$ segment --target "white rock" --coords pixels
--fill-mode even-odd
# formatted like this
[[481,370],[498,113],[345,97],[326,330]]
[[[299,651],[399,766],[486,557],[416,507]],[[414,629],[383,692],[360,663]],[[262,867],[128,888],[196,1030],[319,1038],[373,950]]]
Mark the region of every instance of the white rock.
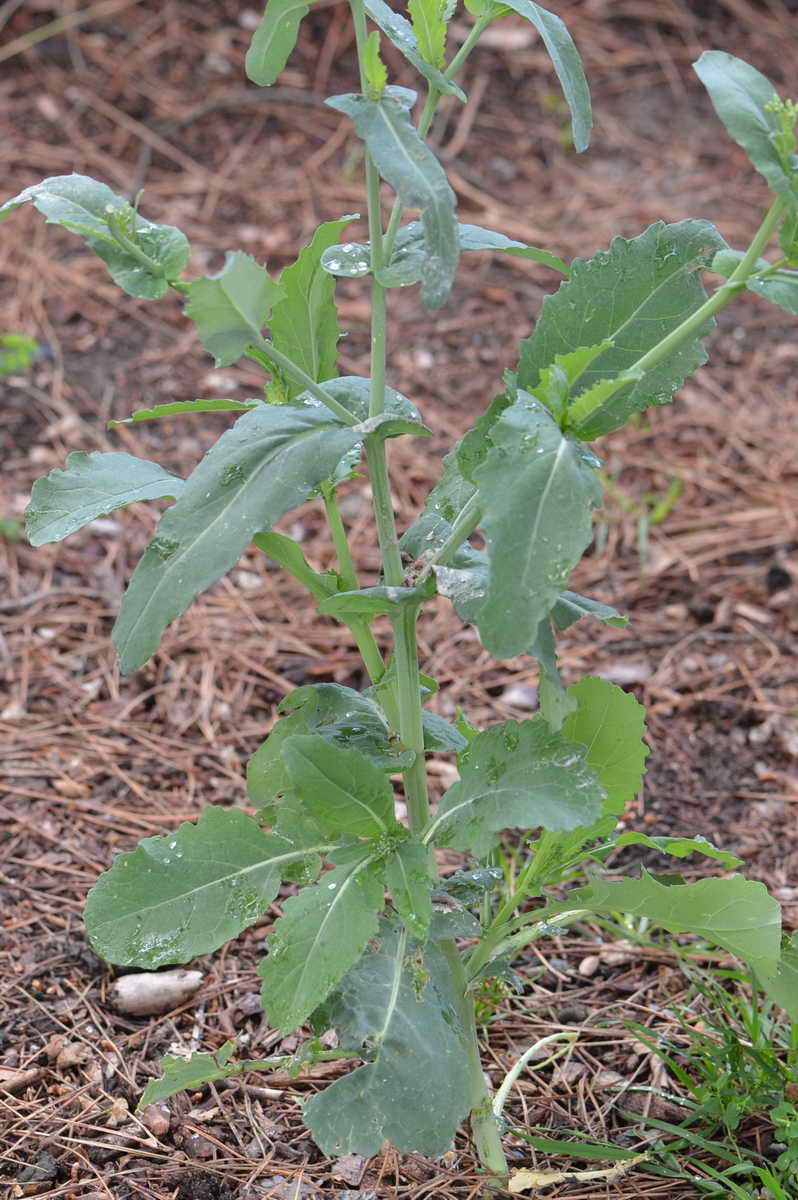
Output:
[[110,990],[113,1003],[120,1012],[132,1015],[150,1015],[163,1013],[181,1005],[199,989],[203,980],[203,973],[196,970],[176,969],[166,972],[129,974],[121,977],[113,983]]

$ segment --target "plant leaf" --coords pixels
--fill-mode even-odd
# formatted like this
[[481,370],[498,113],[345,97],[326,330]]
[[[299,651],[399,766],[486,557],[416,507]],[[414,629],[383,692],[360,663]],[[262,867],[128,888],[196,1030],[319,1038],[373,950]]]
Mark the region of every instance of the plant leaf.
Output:
[[258,548],[287,570],[305,586],[319,602],[337,591],[337,575],[333,572],[318,572],[310,567],[300,546],[290,538],[283,534],[273,531],[256,534],[252,540]]
[[288,736],[315,733],[343,749],[356,749],[384,772],[393,773],[412,765],[415,755],[392,740],[389,729],[378,707],[370,698],[339,684],[323,683],[304,686],[290,693],[281,703],[278,711],[290,713],[276,724],[266,740],[250,759],[247,766],[247,782],[251,803],[261,805],[290,790],[290,780],[281,755],[282,744]]
[[394,10],[382,0],[365,0],[364,6],[367,14],[404,56],[427,80],[439,93],[456,95],[461,101],[465,101],[465,95],[457,84],[447,79],[436,66],[426,61],[422,55],[412,26],[404,16]]
[[613,838],[613,848],[620,848],[631,845],[643,845],[661,853],[683,858],[693,853],[700,853],[719,862],[727,869],[731,870],[742,865],[742,860],[727,851],[718,848],[702,836],[690,837],[652,837],[641,832],[630,831]]
[[211,952],[249,926],[265,912],[277,894],[281,879],[300,870],[313,877],[321,867],[317,855],[297,847],[283,838],[263,833],[255,821],[240,810],[211,806],[203,810],[196,824],[184,823],[174,833],[144,839],[134,851],[119,855],[110,869],[102,874],[86,899],[85,919],[89,938],[96,952],[112,963],[153,969],[163,965],[183,963],[198,955]]
[[[745,284],[748,290],[794,315],[798,315],[798,270],[779,268],[763,278],[749,277]],[[744,256],[743,252],[727,249],[716,254],[711,265],[712,272],[729,278]],[[759,270],[771,269],[771,264],[766,259],[761,258],[756,262]]]
[[241,358],[248,346],[259,343],[261,331],[281,293],[281,287],[251,257],[240,251],[227,252],[224,268],[216,274],[191,281],[185,312],[196,323],[200,341],[214,357],[217,366],[228,366]]
[[388,73],[380,55],[380,34],[375,30],[368,35],[365,44],[362,59],[363,73],[372,95],[377,96],[382,95],[388,80]]
[[[51,177],[31,186],[0,206],[0,223],[21,205],[28,201],[51,222],[76,233],[105,263],[114,281],[127,294],[141,298],[157,298],[165,294],[171,281],[177,279],[188,263],[190,248],[188,240],[178,228],[147,221],[126,201],[106,185],[87,176],[72,174]],[[114,235],[114,227],[127,244]]]
[[409,0],[408,7],[412,23],[412,27],[421,54],[425,61],[440,69],[445,65],[445,49],[447,30],[447,23],[442,17],[442,9],[441,0]]
[[599,816],[606,793],[585,760],[583,748],[552,732],[541,716],[519,723],[510,721],[493,726],[475,736],[459,761],[461,777],[442,797],[437,817],[432,820],[424,839],[437,845],[469,850],[476,858],[486,858],[501,830],[512,827],[566,830],[589,825]]
[[393,904],[409,934],[423,942],[427,939],[432,913],[432,880],[430,876],[430,853],[427,847],[418,842],[404,840],[386,860],[385,866],[387,887],[391,894]]
[[157,464],[122,452],[75,452],[68,456],[64,470],[55,469],[35,481],[25,515],[28,538],[33,547],[60,540],[102,515],[138,501],[180,496],[185,486],[185,481],[173,475]]
[[552,617],[558,629],[563,631],[587,615],[607,625],[623,628],[629,624],[629,617],[619,613],[612,607],[567,589],[561,595],[552,610]]
[[711,943],[719,945],[751,966],[760,976],[774,976],[778,968],[781,924],[780,908],[763,884],[735,876],[728,879],[709,878],[686,884],[664,885],[643,870],[641,877],[613,881],[596,880],[589,887],[568,893],[568,908],[583,907],[600,914],[625,913],[646,918],[673,933],[695,933]]
[[324,614],[333,615],[342,620],[358,617],[372,618],[383,614],[398,615],[407,607],[418,608],[429,593],[428,589],[381,585],[351,591],[339,592],[320,603],[319,611]]
[[282,515],[305,500],[310,492],[332,473],[340,459],[359,439],[351,428],[340,425],[326,409],[264,404],[244,415],[223,434],[190,475],[178,501],[161,517],[156,536],[147,548],[129,583],[113,633],[122,671],[127,674],[141,666],[157,648],[163,631],[187,606],[197,594],[220,578],[238,559],[255,532],[267,531]]
[[292,787],[325,834],[378,838],[399,829],[394,815],[393,790],[384,772],[358,750],[341,748],[318,734],[290,736],[283,741],[281,753]]
[[546,250],[509,238],[502,234],[479,226],[468,224],[459,224],[461,250],[465,251],[492,250],[506,253],[538,262],[568,277],[571,270],[562,259]]
[[424,742],[425,750],[429,752],[459,753],[468,746],[468,741],[460,731],[439,715],[428,710],[422,710],[422,723],[424,731]]
[[580,56],[564,23],[557,15],[528,0],[501,0],[503,9],[510,9],[530,21],[539,32],[556,72],[571,113],[572,132],[575,149],[579,152],[586,150],[589,142],[592,125],[591,103],[589,91]]
[[304,1120],[323,1153],[375,1155],[386,1138],[401,1152],[437,1155],[444,1153],[471,1104],[464,1034],[456,1016],[455,1001],[446,963],[437,946],[427,945],[420,974],[417,982],[405,956],[405,938],[383,921],[378,941],[346,976],[327,1011],[343,1045],[354,1048],[363,1045],[374,1047],[374,1059],[315,1094],[304,1107]]
[[621,815],[626,804],[634,798],[640,790],[648,751],[642,739],[645,733],[645,711],[632,694],[603,679],[587,676],[568,689],[568,694],[577,701],[577,710],[567,718],[561,730],[563,738],[586,746],[585,759],[607,791],[603,814]]
[[496,658],[513,657],[534,643],[541,620],[551,611],[571,571],[592,538],[591,508],[601,502],[601,494],[591,460],[587,460],[580,445],[565,437],[545,407],[537,400],[519,392],[517,401],[504,410],[489,430],[487,456],[473,473],[483,507],[482,527],[488,548],[489,572],[486,599],[476,615],[482,643]]
[[383,876],[375,862],[374,850],[365,844],[348,863],[325,873],[317,885],[304,888],[284,903],[283,912],[267,942],[269,953],[259,966],[258,973],[263,981],[262,993],[263,1007],[272,1025],[288,1032],[303,1023],[360,957],[368,942],[378,929],[378,912],[383,906]]
[[125,419],[108,421],[108,428],[112,428],[125,424],[149,420],[216,411],[234,411],[240,414],[258,406],[264,402],[258,399],[243,401],[228,399],[197,399],[189,401],[176,401],[134,411]]
[[557,665],[556,642],[550,617],[546,617],[540,623],[535,641],[528,651],[538,660],[539,667],[538,696],[540,712],[554,733],[560,730],[567,716],[576,709],[576,700],[566,690],[562,682]]
[[[333,277],[322,268],[320,259],[324,251],[338,243],[341,232],[355,217],[351,215],[319,225],[311,242],[300,253],[297,261],[282,272],[279,281],[279,297],[273,306],[270,324],[272,341],[275,347],[303,369],[313,380],[321,382],[334,376],[337,357],[337,343],[341,333],[337,321],[337,311],[334,301],[335,284]],[[292,380],[285,380],[288,398],[301,392],[303,387]]]
[[455,198],[442,167],[431,150],[419,137],[399,89],[388,88],[382,98],[375,100],[352,94],[329,98],[326,103],[350,117],[357,133],[364,141],[380,174],[394,189],[404,206],[421,208],[426,247],[422,298],[428,307],[439,307],[447,299],[453,282],[459,256],[459,241],[455,216]]
[[794,208],[798,200],[798,172],[794,164],[790,169],[773,138],[781,131],[781,122],[777,113],[767,110],[766,106],[778,96],[776,90],[770,81],[750,64],[723,51],[707,51],[693,64],[693,68],[706,88],[716,112],[729,134],[746,152],[752,164],[764,177],[772,190],[791,202]]
[[[518,384],[533,391],[539,384],[542,371],[575,347],[612,343],[579,377],[585,391],[600,381],[626,375],[638,360],[699,307],[707,296],[697,272],[710,264],[715,252],[726,245],[717,230],[708,222],[688,220],[669,225],[658,221],[634,239],[614,238],[609,248],[588,260],[577,259],[571,265],[571,279],[544,300],[542,314],[531,337],[521,342]],[[593,408],[584,420],[568,424],[576,438],[591,439],[622,426],[631,414],[655,404],[666,404],[687,375],[707,359],[700,340],[715,326],[710,320],[693,340],[682,343],[638,382],[630,382]],[[572,403],[580,406],[578,394]]]
[[195,1090],[204,1084],[222,1079],[234,1072],[228,1064],[236,1048],[234,1041],[226,1041],[218,1051],[211,1053],[201,1052],[192,1054],[188,1059],[167,1054],[161,1061],[163,1076],[149,1081],[136,1108],[137,1113],[143,1112],[148,1106],[162,1101],[184,1090]]
[[795,933],[782,950],[777,973],[772,977],[759,980],[770,1000],[782,1007],[794,1024],[798,1022],[798,933]]
[[258,86],[268,86],[273,84],[286,65],[287,61],[297,42],[301,21],[309,12],[308,0],[267,0],[264,15],[254,34],[245,58],[245,69],[247,77]]

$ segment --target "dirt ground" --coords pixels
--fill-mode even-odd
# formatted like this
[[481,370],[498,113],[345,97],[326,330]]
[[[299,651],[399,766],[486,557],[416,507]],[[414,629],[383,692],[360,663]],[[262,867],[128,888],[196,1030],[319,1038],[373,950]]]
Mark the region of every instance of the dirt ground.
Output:
[[[270,726],[279,699],[306,680],[362,684],[355,648],[303,602],[296,587],[252,552],[169,631],[157,656],[133,678],[119,678],[108,639],[121,591],[157,517],[152,504],[112,515],[60,544],[33,551],[24,540],[0,540],[0,1072],[31,1072],[0,1091],[0,1175],[11,1195],[122,1200],[475,1196],[479,1184],[464,1134],[443,1162],[387,1153],[365,1164],[325,1161],[304,1133],[298,1104],[315,1080],[249,1078],[170,1101],[169,1128],[148,1129],[131,1111],[163,1052],[175,1044],[210,1049],[244,1034],[259,1056],[295,1045],[270,1029],[257,1009],[255,965],[278,906],[235,944],[199,964],[205,981],[191,1001],[161,1019],[125,1019],[107,1000],[114,973],[87,948],[80,919],[85,892],[117,851],[196,815],[204,804],[244,802],[243,765]],[[628,823],[654,833],[699,832],[739,854],[783,903],[787,926],[798,926],[798,370],[796,323],[747,294],[723,314],[705,366],[674,402],[600,445],[609,487],[595,542],[573,585],[631,614],[628,630],[575,627],[561,640],[565,677],[597,672],[633,690],[649,708],[651,756],[645,790]],[[45,175],[82,171],[131,196],[144,187],[143,213],[184,228],[198,274],[219,268],[223,249],[243,248],[275,270],[290,262],[317,221],[365,210],[356,140],[322,97],[352,88],[353,62],[346,6],[321,0],[304,23],[298,48],[275,89],[246,86],[242,59],[256,12],[231,0],[106,0],[88,20],[30,47],[31,33],[55,17],[76,15],[74,2],[0,1],[0,158],[3,199]],[[465,219],[576,257],[662,218],[710,217],[733,246],[746,245],[766,202],[765,188],[717,123],[689,65],[705,47],[740,53],[784,86],[786,44],[798,27],[796,3],[576,1],[556,4],[584,54],[598,120],[593,145],[582,157],[567,150],[566,121],[542,48],[518,20],[507,19],[466,67],[467,106],[445,105],[435,136]],[[254,365],[213,370],[172,299],[143,303],[121,295],[78,240],[20,211],[0,236],[0,329],[29,332],[41,346],[32,374],[0,383],[0,519],[21,519],[32,481],[76,449],[127,449],[186,473],[228,421],[223,416],[106,430],[107,421],[154,402],[214,394],[244,398],[261,384]],[[500,1001],[484,1054],[495,1083],[521,1051],[543,1032],[578,1027],[580,1040],[566,1064],[526,1078],[515,1091],[512,1118],[556,1137],[567,1129],[637,1147],[642,1132],[619,1112],[666,1083],[626,1024],[666,1025],[686,982],[666,947],[625,955],[587,927],[567,939],[541,943],[527,965],[525,993]],[[469,255],[447,308],[431,314],[412,292],[392,293],[390,381],[419,405],[435,435],[423,446],[392,445],[398,521],[410,524],[449,444],[487,406],[553,282],[544,268],[516,259]],[[425,670],[440,680],[439,712],[464,706],[476,722],[524,716],[534,704],[534,662],[494,663],[440,601],[420,631]],[[342,371],[367,373],[367,289],[357,281],[341,283]],[[620,1181],[568,1187],[568,1197],[693,1196],[690,1186],[643,1171]],[[367,478],[347,483],[343,507],[365,580],[376,573]],[[320,567],[331,563],[317,504],[292,512],[285,526]],[[682,491],[665,520],[647,529],[643,516],[677,479]],[[581,960],[599,955],[599,970],[580,975]],[[401,60],[390,58],[398,82],[410,82]],[[442,785],[452,772],[444,760],[433,766]]]

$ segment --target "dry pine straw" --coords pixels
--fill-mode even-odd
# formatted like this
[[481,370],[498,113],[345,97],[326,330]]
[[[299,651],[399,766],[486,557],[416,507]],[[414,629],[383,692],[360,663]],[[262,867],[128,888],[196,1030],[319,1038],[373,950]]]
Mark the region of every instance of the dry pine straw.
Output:
[[[0,744],[3,919],[0,1052],[5,1069],[34,1072],[14,1094],[0,1092],[0,1174],[15,1195],[188,1198],[269,1195],[280,1178],[339,1192],[350,1186],[306,1139],[296,1102],[315,1082],[253,1079],[171,1101],[171,1128],[157,1137],[128,1111],[170,1043],[211,1048],[244,1033],[258,1054],[289,1047],[253,1011],[259,948],[279,903],[253,931],[206,962],[203,990],[183,1009],[152,1021],[122,1019],[105,1000],[111,975],[85,946],[80,916],[84,893],[114,853],[196,814],[205,803],[241,803],[243,764],[274,718],[274,703],[303,681],[362,682],[353,646],[305,604],[294,585],[253,554],[178,621],[153,662],[131,680],[118,678],[107,637],[125,580],[153,528],[153,508],[133,507],[51,549],[0,542]],[[652,832],[699,831],[740,852],[784,901],[787,923],[798,924],[796,589],[796,347],[794,326],[747,296],[722,317],[711,366],[692,379],[672,408],[654,413],[601,447],[613,487],[601,520],[601,542],[578,570],[574,585],[632,614],[629,631],[577,626],[562,639],[565,676],[601,672],[632,688],[651,710],[652,763],[645,792],[627,820]],[[5,195],[47,174],[84,170],[129,193],[146,183],[144,211],[187,230],[198,272],[219,266],[217,247],[242,247],[279,270],[317,221],[364,208],[354,144],[345,123],[318,100],[351,84],[351,49],[344,5],[319,5],[277,90],[241,92],[247,15],[238,4],[131,3],[9,60],[0,81],[0,160]],[[468,68],[469,105],[448,107],[437,137],[465,218],[573,255],[595,251],[617,231],[630,237],[654,220],[709,215],[736,246],[755,228],[765,193],[713,119],[688,65],[706,45],[745,54],[778,80],[788,13],[785,4],[608,4],[559,4],[585,54],[599,122],[593,150],[580,159],[561,150],[563,123],[539,46],[508,20],[506,43],[480,53]],[[207,394],[250,395],[260,379],[250,366],[211,371],[171,301],[147,305],[119,296],[99,264],[69,237],[19,213],[0,242],[3,328],[30,331],[46,344],[32,376],[3,385],[0,515],[20,517],[32,480],[74,449],[126,449],[188,471],[226,420],[105,430],[105,421],[156,400]],[[631,1018],[663,1031],[685,981],[664,948],[620,962],[589,928],[529,955],[527,991],[500,1004],[484,1062],[494,1081],[536,1036],[578,1025],[580,1038],[569,1060],[519,1083],[511,1115],[550,1131],[572,1126],[593,1137],[618,1137],[617,1084],[662,1085],[661,1071],[623,1026]],[[489,401],[553,279],[534,264],[470,256],[449,309],[423,313],[412,293],[392,295],[391,381],[421,404],[435,439],[392,445],[398,521],[408,524],[436,476],[438,457]],[[424,668],[441,681],[440,712],[464,705],[476,722],[524,716],[536,675],[531,661],[494,664],[441,602],[423,621]],[[474,1166],[464,1136],[441,1164],[388,1152],[369,1163],[359,1186],[384,1197],[464,1197],[476,1194]],[[342,370],[365,372],[368,310],[364,286],[342,284]],[[366,477],[346,485],[344,507],[365,581],[376,571]],[[684,492],[665,523],[650,531],[648,565],[640,568],[635,507],[647,491],[662,495],[677,476]],[[571,1196],[687,1196],[678,1184],[640,1173],[610,1185],[569,1190]],[[9,42],[64,10],[40,3],[0,4],[0,39]],[[332,562],[318,507],[308,504],[285,522],[320,567]],[[19,1172],[49,1152],[56,1162],[52,1177],[19,1182]],[[449,784],[451,763],[432,763],[436,787]],[[599,956],[596,974],[580,976],[579,962]],[[264,1082],[285,1090],[279,1101],[258,1092]]]

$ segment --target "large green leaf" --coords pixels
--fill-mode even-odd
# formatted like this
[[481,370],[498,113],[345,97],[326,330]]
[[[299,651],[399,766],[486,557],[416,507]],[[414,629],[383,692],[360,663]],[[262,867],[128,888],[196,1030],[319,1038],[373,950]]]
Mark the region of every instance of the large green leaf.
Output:
[[[726,243],[709,222],[688,220],[669,225],[658,221],[634,239],[614,238],[609,249],[589,259],[573,261],[571,279],[544,300],[542,313],[532,336],[521,343],[518,384],[532,390],[539,386],[541,374],[561,354],[607,342],[611,343],[570,385],[571,399],[579,406],[579,389],[587,390],[600,381],[626,376],[639,358],[656,345],[701,305],[707,297],[698,273]],[[632,413],[668,402],[687,374],[707,360],[700,338],[712,331],[711,320],[693,338],[682,343],[639,380],[631,379],[594,406],[586,417],[569,425],[576,437],[588,440],[622,426]]]
[[[319,225],[311,241],[300,253],[297,261],[282,272],[279,279],[280,295],[273,307],[270,324],[272,341],[275,347],[299,366],[314,380],[320,382],[334,376],[337,357],[337,343],[340,336],[334,299],[335,283],[329,273],[322,269],[320,261],[323,252],[337,243],[341,232],[354,218],[348,216]],[[286,379],[285,384],[288,398],[302,391],[301,385]]]
[[217,274],[197,279],[190,284],[186,314],[196,323],[199,337],[206,349],[214,355],[217,366],[229,365],[240,359],[249,345],[257,345],[261,338],[261,331],[281,293],[281,288],[255,260],[241,251],[227,253],[224,267]]
[[387,1138],[400,1152],[439,1155],[447,1151],[458,1125],[472,1106],[464,1035],[457,1018],[448,965],[437,947],[429,944],[415,974],[405,952],[405,937],[383,921],[378,940],[344,979],[325,1011],[343,1046],[354,1049],[365,1044],[372,1050],[375,1058],[313,1096],[304,1107],[304,1121],[324,1153],[334,1155],[354,1153],[372,1157]]
[[304,686],[290,693],[281,703],[278,711],[289,714],[276,724],[266,740],[250,759],[247,766],[247,781],[250,801],[260,806],[289,790],[290,780],[281,752],[284,740],[293,735],[316,733],[340,748],[357,750],[386,773],[397,772],[412,764],[415,756],[393,740],[380,710],[372,700],[352,689],[337,684],[323,683]]
[[528,0],[500,0],[504,10],[510,9],[529,20],[539,32],[556,72],[571,113],[573,141],[576,151],[584,151],[588,146],[592,124],[591,104],[589,91],[580,56],[564,23],[557,15]]
[[746,152],[752,164],[766,179],[771,189],[795,205],[798,200],[798,163],[789,160],[789,155],[779,149],[778,136],[782,130],[780,114],[773,110],[772,102],[778,99],[776,90],[771,82],[750,64],[723,51],[707,51],[692,65],[707,90],[716,112],[730,135]]
[[586,760],[606,790],[604,813],[619,815],[640,790],[648,751],[642,739],[645,733],[645,711],[632,694],[603,679],[586,677],[568,689],[568,694],[577,701],[576,711],[567,718],[562,728],[562,736],[569,741],[586,746]]
[[640,877],[620,880],[597,880],[588,887],[568,893],[567,908],[584,908],[599,914],[627,913],[633,916],[643,917],[673,933],[694,933],[727,950],[747,963],[762,977],[771,977],[776,974],[779,960],[781,921],[780,908],[762,883],[747,880],[738,875],[728,879],[710,878],[687,884],[664,885],[644,871]]
[[267,942],[269,954],[260,964],[258,972],[263,981],[262,992],[263,1007],[271,1023],[284,1031],[290,1031],[303,1023],[359,958],[378,927],[378,914],[383,906],[384,875],[375,864],[373,849],[366,845],[346,863],[324,874],[318,884],[306,887],[285,902],[283,912]]
[[497,834],[507,827],[535,828],[541,826],[550,830],[567,830],[592,824],[600,814],[606,792],[585,760],[583,747],[552,731],[540,716],[520,723],[507,722],[493,726],[475,736],[460,759],[461,778],[442,797],[437,815],[430,823],[424,840],[469,851],[477,858],[485,858],[495,843]]
[[715,846],[701,835],[694,837],[680,837],[652,836],[636,831],[630,831],[620,835],[612,840],[612,848],[622,848],[632,845],[642,845],[657,852],[683,858],[693,853],[699,853],[719,862],[727,869],[733,869],[742,865],[742,861],[734,855]]
[[408,840],[401,843],[385,862],[386,882],[394,907],[411,935],[422,941],[426,940],[432,916],[432,880],[430,876],[430,853],[428,848],[420,843]]
[[123,672],[128,673],[142,665],[158,647],[162,633],[199,592],[219,579],[238,559],[255,532],[267,531],[282,515],[305,500],[310,492],[332,473],[343,455],[358,442],[359,435],[349,427],[341,426],[326,409],[265,404],[241,417],[215,444],[191,474],[177,503],[167,510],[130,581],[113,634]]
[[388,88],[379,100],[368,99],[361,95],[351,94],[333,97],[325,102],[350,117],[357,133],[364,141],[380,174],[394,189],[404,206],[421,208],[425,239],[425,260],[421,297],[429,307],[438,307],[447,300],[455,275],[460,249],[455,210],[455,197],[439,162],[427,145],[419,137],[408,112],[408,96],[415,96],[404,89]]
[[785,1010],[792,1022],[798,1025],[798,933],[795,933],[782,950],[777,973],[770,978],[760,979],[760,982],[769,998]]
[[486,598],[476,617],[483,645],[497,658],[511,657],[523,652],[534,642],[541,620],[551,611],[569,575],[592,538],[592,507],[600,503],[601,493],[593,465],[579,444],[564,436],[546,408],[538,400],[519,392],[517,401],[504,410],[489,430],[489,451],[474,473],[483,512],[481,523],[488,549],[489,573]]
[[367,14],[404,56],[427,80],[438,92],[456,95],[460,100],[465,100],[465,95],[456,83],[446,78],[438,67],[426,61],[421,52],[413,27],[404,16],[397,12],[382,0],[364,0],[364,6]]
[[256,921],[275,899],[281,879],[291,877],[313,878],[321,866],[317,855],[306,849],[298,849],[286,839],[263,833],[254,820],[239,810],[212,806],[203,810],[196,824],[184,823],[173,833],[144,839],[134,851],[120,854],[91,890],[85,908],[86,928],[95,951],[112,963],[152,969],[166,964],[183,963],[198,955],[211,952]]
[[28,200],[51,222],[75,232],[104,261],[117,285],[130,295],[142,298],[156,298],[165,294],[171,281],[177,279],[188,263],[191,248],[185,236],[178,228],[148,222],[126,201],[114,193],[107,185],[85,176],[73,174],[51,177],[26,189],[0,207],[0,222]]
[[157,464],[122,452],[88,452],[76,451],[69,455],[65,470],[56,469],[35,481],[25,515],[28,538],[33,546],[61,540],[101,515],[138,501],[180,496],[185,486],[185,481],[171,474]]
[[301,21],[307,15],[310,0],[267,0],[264,16],[255,31],[245,58],[245,69],[248,79],[260,86],[272,85],[284,68],[297,40]]
[[292,735],[284,740],[281,752],[292,787],[324,833],[334,835],[379,838],[399,829],[394,814],[393,790],[384,772],[358,750],[340,748],[319,734]]

